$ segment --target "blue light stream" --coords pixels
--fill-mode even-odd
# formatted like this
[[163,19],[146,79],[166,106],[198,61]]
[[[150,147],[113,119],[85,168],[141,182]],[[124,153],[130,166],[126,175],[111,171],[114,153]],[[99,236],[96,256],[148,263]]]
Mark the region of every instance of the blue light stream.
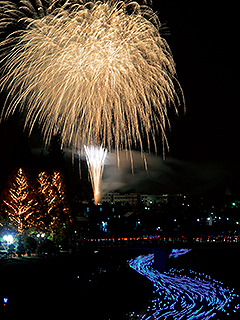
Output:
[[236,314],[239,308],[239,296],[235,293],[233,289],[223,287],[222,283],[213,279],[208,275],[197,273],[193,271],[188,271],[172,269],[167,272],[162,273],[153,268],[154,254],[151,254],[143,256],[139,256],[128,261],[130,267],[142,275],[148,278],[153,284],[155,298],[151,302],[147,309],[141,312],[131,312],[130,319],[152,320],[159,319],[172,319],[181,320],[200,319],[204,320],[213,319],[219,319],[222,315],[229,316],[229,320]]

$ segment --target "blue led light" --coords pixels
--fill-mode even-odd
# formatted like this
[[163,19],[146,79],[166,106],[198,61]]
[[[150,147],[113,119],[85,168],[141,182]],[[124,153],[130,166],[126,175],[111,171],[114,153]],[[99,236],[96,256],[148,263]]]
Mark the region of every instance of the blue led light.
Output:
[[172,252],[169,256],[169,258],[174,257],[172,258],[177,258],[178,256],[183,255],[187,253],[193,249],[172,249]]
[[132,312],[131,319],[151,320],[158,319],[170,319],[181,320],[200,319],[204,320],[213,319],[218,319],[218,315],[221,313],[229,314],[238,312],[239,306],[238,300],[239,296],[234,293],[234,289],[224,288],[222,283],[213,279],[209,276],[195,272],[191,270],[187,273],[182,269],[180,270],[172,269],[168,272],[162,273],[152,268],[154,256],[155,255],[151,254],[146,256],[140,256],[129,261],[129,266],[139,273],[148,278],[153,284],[155,297],[144,313],[140,316]]

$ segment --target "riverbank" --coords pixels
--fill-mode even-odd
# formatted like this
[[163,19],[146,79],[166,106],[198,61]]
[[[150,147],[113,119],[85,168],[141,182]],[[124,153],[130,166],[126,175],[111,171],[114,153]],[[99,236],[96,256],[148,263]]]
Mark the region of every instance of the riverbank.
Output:
[[[127,319],[126,314],[130,311],[142,310],[147,306],[152,296],[152,285],[147,279],[128,267],[127,260],[142,254],[149,254],[153,248],[109,249],[99,250],[101,251],[84,250],[76,254],[64,254],[57,257],[45,258],[25,258],[5,262],[0,265],[1,283],[0,289],[1,309],[1,318],[10,319],[23,313],[26,319],[31,318],[36,315],[40,316],[71,316],[78,317],[84,320],[92,319],[105,320],[122,320]],[[237,265],[239,246],[230,245],[225,247],[206,247],[196,246],[188,254],[175,258],[167,259],[166,268],[173,267],[179,269],[183,268],[205,273],[222,282],[227,286],[235,288],[236,292],[240,292],[240,282]],[[165,250],[167,255],[173,249],[167,245],[157,249]],[[4,313],[2,301],[4,297],[8,298]]]
[[[87,251],[72,255],[66,255],[44,259],[14,259],[10,261],[6,261],[0,266],[1,282],[0,290],[1,308],[1,318],[11,319],[15,316],[19,316],[24,310],[24,317],[28,319],[35,315],[48,316],[78,316],[82,319],[98,319],[103,320],[110,319],[123,320],[128,310],[134,310],[146,305],[148,297],[151,293],[151,284],[136,273],[127,266],[128,254],[124,251],[120,252],[112,251],[97,252]],[[4,313],[2,301],[4,297],[8,299]],[[130,253],[129,258],[133,255]]]

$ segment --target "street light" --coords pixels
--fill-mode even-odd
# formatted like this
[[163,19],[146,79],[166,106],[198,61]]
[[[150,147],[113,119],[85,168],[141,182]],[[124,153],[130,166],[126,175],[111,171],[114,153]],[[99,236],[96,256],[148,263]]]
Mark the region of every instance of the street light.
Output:
[[10,246],[13,242],[13,236],[9,234],[10,235],[4,235],[3,237],[3,241],[4,239],[7,243],[7,253],[10,254],[13,252],[9,252],[13,250],[10,250]]
[[40,237],[43,238],[45,237],[45,233],[40,233],[42,234],[38,233],[37,236],[38,239]]
[[6,297],[4,297],[3,300],[4,311],[6,311],[5,308],[8,302],[8,298]]
[[12,235],[4,235],[3,238],[7,243],[8,245],[13,243],[13,239]]

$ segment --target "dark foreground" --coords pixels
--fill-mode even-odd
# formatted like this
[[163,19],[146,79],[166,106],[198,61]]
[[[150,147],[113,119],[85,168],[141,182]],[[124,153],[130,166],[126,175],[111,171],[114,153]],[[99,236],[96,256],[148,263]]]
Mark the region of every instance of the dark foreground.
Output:
[[[0,319],[13,319],[17,316],[24,316],[25,320],[42,316],[68,318],[73,317],[77,319],[122,320],[127,319],[126,314],[130,311],[140,310],[145,308],[152,297],[152,287],[149,281],[127,266],[127,260],[141,254],[146,254],[151,252],[150,248],[136,249],[106,249],[95,253],[91,250],[86,250],[74,255],[63,255],[55,258],[37,259],[27,259],[17,260],[0,263]],[[167,262],[167,267],[183,268],[206,273],[223,282],[225,286],[234,287],[238,295],[240,291],[240,281],[238,264],[239,244],[230,244],[225,247],[196,247],[189,253],[176,259],[172,259]],[[3,306],[3,298],[9,298],[6,307]],[[168,253],[172,248],[163,248]]]
[[[32,318],[36,316],[59,317],[64,318],[65,315],[68,320],[71,316],[77,319],[112,319],[121,320],[126,318],[125,316],[128,310],[133,310],[137,309],[142,305],[146,305],[148,297],[151,293],[151,284],[146,280],[129,268],[126,263],[128,254],[123,251],[114,252],[109,251],[95,253],[91,252],[84,252],[74,255],[61,256],[56,258],[15,260],[11,262],[5,263],[1,266],[1,283],[0,290],[1,308],[0,319],[10,319],[24,314],[24,318]],[[4,312],[2,301],[5,296],[9,299]],[[129,258],[133,254],[129,253]]]

